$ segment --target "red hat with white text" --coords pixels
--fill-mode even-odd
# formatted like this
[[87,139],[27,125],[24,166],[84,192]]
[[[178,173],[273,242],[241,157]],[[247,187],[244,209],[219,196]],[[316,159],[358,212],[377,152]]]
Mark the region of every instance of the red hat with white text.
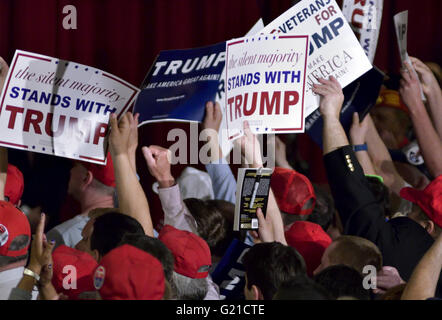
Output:
[[28,219],[25,214],[15,207],[12,203],[4,201],[0,201],[0,256],[17,257],[27,255],[30,241],[31,233],[30,225]]
[[125,244],[112,250],[103,257],[95,271],[93,281],[95,287],[99,292],[102,299],[107,300],[162,300],[165,290],[165,279],[163,267],[159,260],[148,253],[133,246]]

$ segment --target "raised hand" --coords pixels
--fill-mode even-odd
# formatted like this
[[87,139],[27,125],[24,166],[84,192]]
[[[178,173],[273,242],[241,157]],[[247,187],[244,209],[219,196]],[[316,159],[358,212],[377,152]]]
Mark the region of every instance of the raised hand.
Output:
[[222,120],[222,114],[221,109],[219,103],[214,103],[210,101],[206,103],[206,106],[205,111],[206,109],[205,117],[202,124],[203,129],[210,129],[214,130],[218,133]]
[[134,137],[133,129],[136,123],[133,116],[131,112],[127,112],[124,116],[123,115],[118,123],[116,114],[111,114],[110,122],[111,126],[111,130],[109,138],[110,148],[111,153],[113,157],[123,154],[128,154],[129,145],[133,145],[133,141],[130,142],[130,138]]
[[366,141],[366,136],[369,126],[368,127],[369,122],[368,119],[369,115],[366,116],[362,122],[360,122],[359,115],[356,111],[353,115],[353,120],[352,125],[349,132],[350,136],[351,143],[354,145],[364,144]]
[[251,167],[258,168],[263,166],[259,140],[256,135],[251,132],[248,121],[244,121],[244,135],[240,138],[234,141],[234,144],[241,149],[242,156],[244,157],[246,161]]
[[400,87],[399,92],[402,99],[409,109],[412,110],[418,106],[422,104],[420,88],[419,83],[420,85],[419,79],[413,71],[410,65],[406,61],[401,71],[402,80],[401,78],[400,83]]
[[171,155],[169,150],[158,146],[152,146],[148,147],[144,146],[142,149],[143,154],[147,164],[149,171],[153,177],[155,177],[159,184],[160,188],[166,188],[172,186],[175,182],[173,177],[171,173]]
[[412,62],[414,68],[418,74],[421,82],[423,91],[424,91],[425,95],[427,95],[431,94],[432,90],[440,90],[438,82],[436,78],[430,68],[424,63],[420,60],[414,57],[409,57]]
[[36,229],[36,233],[34,239],[32,243],[30,255],[30,262],[27,268],[40,275],[43,266],[52,265],[52,251],[55,246],[55,241],[48,243],[44,234],[45,218],[46,218],[44,213],[42,213],[41,217]]
[[334,76],[330,76],[329,80],[321,78],[317,80],[321,83],[319,84],[313,84],[313,92],[322,96],[320,104],[320,111],[323,117],[330,117],[334,118],[339,119],[340,113],[344,99],[344,97],[341,86]]

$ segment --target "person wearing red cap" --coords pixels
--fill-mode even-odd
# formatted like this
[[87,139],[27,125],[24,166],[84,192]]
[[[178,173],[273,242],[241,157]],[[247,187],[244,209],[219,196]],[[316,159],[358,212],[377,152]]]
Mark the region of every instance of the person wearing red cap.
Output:
[[275,167],[271,180],[271,187],[275,196],[277,203],[282,215],[285,227],[289,227],[295,221],[306,219],[312,212],[315,206],[316,198],[313,186],[308,178],[305,176],[292,169]]
[[74,197],[80,204],[82,212],[70,220],[66,221],[50,230],[47,234],[48,238],[56,241],[56,247],[63,244],[73,248],[82,238],[81,233],[88,220],[88,213],[93,209],[100,207],[114,207],[115,181],[113,170],[113,163],[109,154],[106,165],[101,165],[82,162],[76,162],[71,170],[70,180],[68,186],[68,193]]
[[306,264],[307,275],[312,276],[314,271],[321,263],[321,259],[326,249],[332,242],[332,240],[328,234],[317,224],[306,221],[295,221],[285,233],[286,240],[288,245],[296,249],[302,256]]
[[15,287],[22,277],[28,254],[31,232],[28,220],[24,213],[17,209],[12,202],[4,201],[5,197],[5,192],[10,196],[9,200],[15,201],[20,198],[19,192],[18,188],[11,188],[8,182],[14,181],[13,176],[8,176],[7,172],[9,172],[7,156],[7,150],[4,148],[0,148],[0,299],[3,300],[8,298],[11,289]]
[[96,261],[90,254],[62,245],[55,249],[52,254],[53,264],[53,272],[52,283],[57,293],[61,293],[71,300],[85,299],[90,300],[96,299],[96,292],[92,280],[93,274],[98,264]]
[[93,278],[93,283],[102,300],[163,300],[166,289],[165,278],[162,264],[155,258],[147,252],[126,244],[118,247],[114,249],[104,256],[99,265],[95,270]]
[[209,288],[207,279],[209,275],[209,270],[212,263],[210,250],[207,244],[202,238],[191,232],[177,229],[169,225],[165,225],[161,230],[159,234],[159,238],[173,254],[174,258],[174,268],[172,286],[175,290],[178,300],[203,300],[207,295]]
[[[378,246],[382,254],[384,265],[397,268],[401,277],[407,282],[414,268],[425,253],[430,248],[434,241],[431,233],[438,228],[432,228],[433,224],[425,224],[429,227],[424,228],[417,217],[417,212],[406,217],[399,217],[386,221],[384,210],[376,200],[368,184],[367,180],[343,129],[339,119],[343,101],[342,89],[336,79],[332,78],[329,80],[319,79],[320,85],[314,85],[314,91],[322,96],[320,111],[324,120],[323,138],[324,142],[324,161],[329,183],[335,202],[336,207],[344,227],[345,234],[358,236],[369,240]],[[429,208],[438,202],[426,203]],[[413,206],[415,210],[421,209],[417,206]],[[427,201],[432,197],[424,197]],[[442,289],[441,284],[438,289]]]
[[0,300],[7,299],[12,288],[16,287],[22,277],[28,256],[28,250],[30,241],[31,233],[29,222],[24,214],[10,203],[5,201],[0,201]]

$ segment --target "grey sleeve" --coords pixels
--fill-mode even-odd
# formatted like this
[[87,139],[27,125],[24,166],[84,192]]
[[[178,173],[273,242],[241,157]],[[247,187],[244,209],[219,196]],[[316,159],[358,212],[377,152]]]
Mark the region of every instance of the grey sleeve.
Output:
[[28,291],[16,287],[11,290],[8,300],[32,300],[32,293]]

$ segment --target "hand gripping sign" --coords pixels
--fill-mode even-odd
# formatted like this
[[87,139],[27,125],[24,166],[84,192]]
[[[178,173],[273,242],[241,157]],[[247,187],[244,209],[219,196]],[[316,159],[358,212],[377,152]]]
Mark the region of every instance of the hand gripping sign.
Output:
[[265,34],[274,33],[297,34],[309,34],[309,54],[306,78],[305,105],[305,116],[309,115],[319,107],[320,96],[314,94],[312,90],[313,83],[317,83],[318,78],[328,78],[332,75],[336,78],[343,88],[358,78],[372,68],[369,61],[346,19],[334,0],[302,0],[265,27],[260,33]]
[[0,99],[0,145],[13,148],[42,153],[102,164],[106,163],[108,123],[110,114],[115,112],[120,118],[129,108],[140,90],[123,80],[103,71],[91,67],[38,54],[16,50]]
[[304,96],[306,76],[306,69],[309,43],[307,35],[279,35],[275,34],[236,39],[226,42],[226,90],[225,115],[227,120],[228,140],[234,140],[243,134],[243,121],[247,120],[253,133],[291,133],[304,131]]

